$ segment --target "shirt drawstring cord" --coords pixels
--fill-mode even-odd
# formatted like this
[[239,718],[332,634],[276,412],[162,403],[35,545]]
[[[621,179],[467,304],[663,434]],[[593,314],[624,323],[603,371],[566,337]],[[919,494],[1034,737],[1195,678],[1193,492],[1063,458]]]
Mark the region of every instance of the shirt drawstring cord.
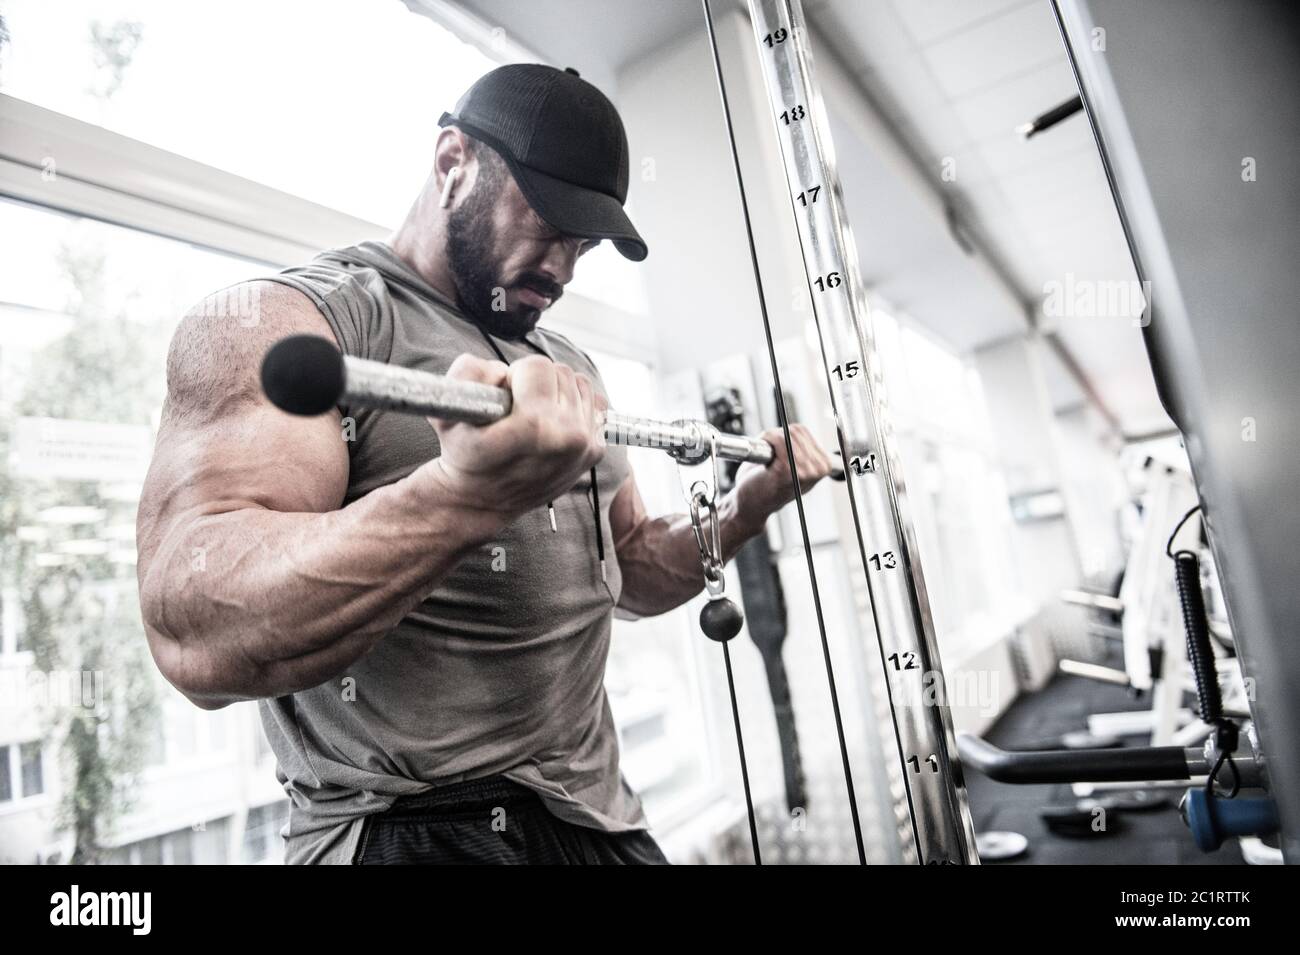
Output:
[[[594,465],[590,470],[594,527],[598,558],[602,581],[608,583],[607,570],[604,545],[596,467]],[[510,361],[504,354],[493,338],[479,326],[480,333],[501,362],[509,366]],[[553,502],[548,502],[547,507],[552,533],[558,530]],[[521,340],[538,353],[554,362],[554,358],[538,345],[526,338]]]

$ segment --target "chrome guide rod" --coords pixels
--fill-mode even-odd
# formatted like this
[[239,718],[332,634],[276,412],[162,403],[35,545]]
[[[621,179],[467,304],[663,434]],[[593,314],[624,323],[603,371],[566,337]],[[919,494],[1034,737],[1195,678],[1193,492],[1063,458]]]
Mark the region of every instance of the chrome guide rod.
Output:
[[[775,133],[779,143],[842,453],[846,464],[846,486],[858,537],[862,570],[868,587],[917,853],[922,864],[978,864],[978,858],[933,623],[909,513],[909,502],[888,422],[855,245],[846,220],[825,107],[814,79],[808,32],[799,0],[749,0],[749,9]],[[851,458],[849,448],[867,450]]]
[[[813,555],[797,472],[775,348],[744,181],[710,0],[703,0],[703,9],[739,195],[756,289],[772,369],[778,416],[784,435],[786,451],[795,484],[795,500],[824,660],[835,726],[844,774],[856,850],[860,864],[866,864],[866,855],[858,806],[835,680]],[[750,801],[750,814],[756,858],[759,852],[757,831],[753,824],[753,809]],[[737,712],[737,732],[739,740],[740,726]],[[746,789],[748,801],[748,779],[746,775]],[[735,707],[734,685],[732,699]]]

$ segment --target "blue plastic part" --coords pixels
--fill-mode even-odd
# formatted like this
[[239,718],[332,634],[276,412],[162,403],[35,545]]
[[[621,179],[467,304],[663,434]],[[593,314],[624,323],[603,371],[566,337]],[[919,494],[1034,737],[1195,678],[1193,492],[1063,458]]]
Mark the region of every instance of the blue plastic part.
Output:
[[1231,799],[1209,795],[1203,787],[1188,790],[1183,802],[1183,815],[1198,848],[1206,852],[1216,851],[1227,838],[1245,835],[1264,835],[1276,832],[1280,826],[1277,809],[1273,799],[1266,797],[1236,798]]

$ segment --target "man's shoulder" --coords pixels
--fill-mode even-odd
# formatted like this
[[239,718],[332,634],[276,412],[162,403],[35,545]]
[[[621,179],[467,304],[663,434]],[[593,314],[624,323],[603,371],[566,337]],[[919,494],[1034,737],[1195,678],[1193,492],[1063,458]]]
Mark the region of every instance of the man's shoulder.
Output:
[[268,276],[272,281],[279,277],[304,279],[327,288],[341,290],[346,288],[362,286],[374,291],[384,289],[383,275],[367,257],[360,245],[353,245],[320,251],[308,261],[282,269],[274,276]]

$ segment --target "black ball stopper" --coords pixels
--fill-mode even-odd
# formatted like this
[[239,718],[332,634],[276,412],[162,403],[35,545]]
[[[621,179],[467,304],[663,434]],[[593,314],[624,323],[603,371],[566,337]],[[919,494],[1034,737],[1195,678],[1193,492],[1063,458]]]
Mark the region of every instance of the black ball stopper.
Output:
[[287,337],[276,343],[265,355],[261,369],[261,379],[264,391],[270,401],[280,409],[296,415],[313,416],[325,413],[342,400],[346,385],[346,369],[343,356],[333,342],[320,336],[303,334]]
[[720,642],[727,642],[738,634],[743,624],[743,613],[733,601],[724,597],[709,599],[701,610],[700,619],[701,629],[708,638]]

